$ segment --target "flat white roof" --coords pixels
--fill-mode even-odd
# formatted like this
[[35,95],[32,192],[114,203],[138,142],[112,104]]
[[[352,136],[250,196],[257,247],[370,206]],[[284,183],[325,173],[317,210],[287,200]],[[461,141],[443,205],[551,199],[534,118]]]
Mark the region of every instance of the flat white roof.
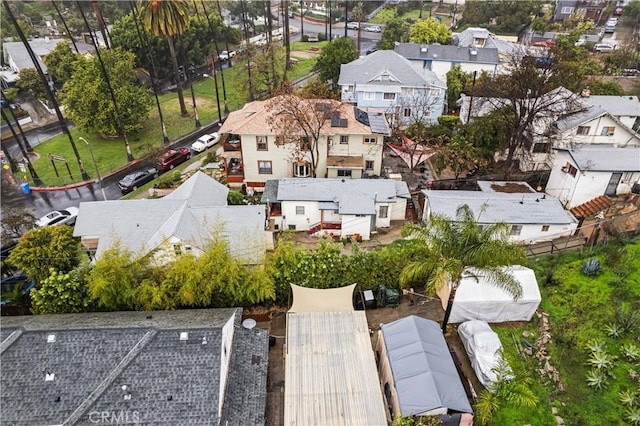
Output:
[[314,425],[387,426],[385,406],[383,400],[365,312],[360,310],[351,312],[308,312],[300,313],[288,312],[287,317],[287,338],[285,356],[285,379],[284,426],[307,426]]

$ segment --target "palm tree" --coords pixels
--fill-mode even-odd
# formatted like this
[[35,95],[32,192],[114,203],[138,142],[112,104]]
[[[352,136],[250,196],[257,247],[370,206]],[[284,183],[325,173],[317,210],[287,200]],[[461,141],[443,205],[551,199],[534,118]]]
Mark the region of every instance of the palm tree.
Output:
[[188,4],[183,0],[139,0],[139,8],[141,9],[142,20],[146,29],[157,36],[164,36],[168,42],[174,75],[177,85],[177,89],[181,112],[182,116],[187,116],[188,112],[186,108],[178,66],[174,43],[174,37],[182,34],[189,27]]
[[490,283],[508,292],[516,299],[522,296],[522,288],[516,279],[505,271],[504,267],[519,263],[525,260],[524,252],[521,246],[508,240],[510,227],[505,223],[479,226],[469,205],[462,205],[457,210],[455,220],[435,214],[431,216],[425,225],[411,225],[406,229],[405,234],[416,239],[423,241],[429,253],[423,260],[410,262],[401,272],[400,281],[402,285],[424,281],[428,292],[449,292],[448,301],[442,326],[445,333],[457,289],[462,278],[472,275],[469,268],[473,268],[476,274],[480,274]]

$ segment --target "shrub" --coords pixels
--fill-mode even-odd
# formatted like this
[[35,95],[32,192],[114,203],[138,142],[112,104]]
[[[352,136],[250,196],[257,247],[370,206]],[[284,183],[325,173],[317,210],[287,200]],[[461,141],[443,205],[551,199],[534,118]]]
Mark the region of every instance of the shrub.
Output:
[[175,186],[174,183],[181,179],[181,172],[176,170],[171,173],[168,173],[159,178],[156,183],[156,187],[162,189],[167,188],[171,188]]
[[302,42],[308,42],[309,40],[309,35],[307,34],[303,34],[301,38]]
[[327,39],[327,37],[325,33],[318,33],[318,41],[323,42],[321,41],[326,41]]
[[595,276],[599,275],[602,271],[602,266],[601,268],[600,261],[596,258],[589,258],[582,266],[582,271],[584,275],[591,276]]

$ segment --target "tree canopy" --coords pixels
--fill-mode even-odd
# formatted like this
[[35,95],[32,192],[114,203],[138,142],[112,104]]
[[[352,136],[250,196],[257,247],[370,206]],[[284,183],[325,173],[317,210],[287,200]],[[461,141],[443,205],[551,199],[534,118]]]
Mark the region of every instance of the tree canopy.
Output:
[[332,41],[327,45],[323,47],[317,60],[316,64],[316,68],[320,73],[320,78],[325,81],[332,81],[333,85],[337,84],[340,73],[340,66],[358,59],[359,54],[352,40],[346,37],[343,37],[336,40]]
[[79,267],[67,273],[61,273],[52,268],[50,270],[50,275],[41,283],[40,288],[34,289],[30,292],[33,312],[36,314],[55,314],[88,312],[94,309],[94,302],[89,298],[88,289],[85,277],[88,271],[87,267]]
[[396,42],[403,43],[409,41],[408,33],[409,27],[408,23],[404,20],[396,17],[387,21],[381,36],[381,39],[378,45],[379,49],[384,50],[393,50]]
[[[104,79],[97,57],[89,58],[79,57],[76,63],[76,70],[71,78],[64,84],[62,92],[62,102],[70,119],[79,127],[86,131],[96,131],[104,135],[116,135],[120,133],[118,120],[114,113],[113,106],[108,87]],[[102,52],[103,60],[110,76],[115,96],[122,112],[121,119],[127,133],[139,132],[142,128],[143,122],[148,118],[148,114],[152,104],[152,100],[147,90],[137,84],[134,66],[134,55],[119,48]]]
[[432,17],[418,22],[410,27],[409,41],[414,43],[427,44],[436,43],[447,44],[451,41],[452,33],[447,27],[447,26],[436,19]]
[[9,255],[7,261],[24,271],[28,277],[39,283],[43,282],[50,274],[50,268],[62,273],[69,272],[79,264],[81,251],[79,239],[73,237],[73,228],[65,225],[50,226],[33,229],[24,234],[16,246]]
[[533,16],[537,15],[540,11],[544,1],[530,0],[497,0],[493,1],[479,0],[466,0],[463,9],[463,22],[471,26],[493,27],[501,31],[510,32],[519,31],[530,22]]
[[71,44],[66,41],[57,44],[55,48],[48,54],[44,57],[44,62],[47,67],[48,73],[58,84],[63,84],[70,79],[74,72],[75,68],[74,64],[77,58],[76,53],[71,48]]

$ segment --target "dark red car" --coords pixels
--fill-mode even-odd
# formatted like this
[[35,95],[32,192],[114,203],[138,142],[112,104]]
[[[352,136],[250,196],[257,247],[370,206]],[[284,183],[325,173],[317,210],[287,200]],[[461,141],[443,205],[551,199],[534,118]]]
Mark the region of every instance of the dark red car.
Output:
[[158,166],[162,171],[166,171],[172,169],[176,166],[186,161],[190,158],[190,149],[185,147],[181,147],[183,148],[172,149],[168,151],[161,156],[158,161]]

